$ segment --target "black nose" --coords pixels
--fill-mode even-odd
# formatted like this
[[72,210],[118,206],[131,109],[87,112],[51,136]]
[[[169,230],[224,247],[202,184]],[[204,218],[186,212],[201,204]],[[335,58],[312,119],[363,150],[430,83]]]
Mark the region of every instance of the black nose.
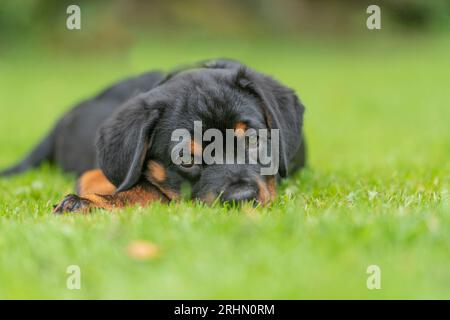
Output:
[[245,184],[243,185],[230,185],[222,195],[221,198],[222,202],[230,202],[239,203],[247,201],[252,201],[256,200],[257,196],[257,187],[250,184]]

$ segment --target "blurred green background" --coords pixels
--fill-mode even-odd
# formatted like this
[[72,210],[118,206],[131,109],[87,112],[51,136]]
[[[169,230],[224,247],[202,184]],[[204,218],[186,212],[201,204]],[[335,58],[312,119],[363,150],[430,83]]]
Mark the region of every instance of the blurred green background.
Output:
[[[73,105],[118,79],[151,69],[168,70],[178,65],[215,57],[234,58],[275,77],[296,91],[306,106],[305,129],[309,147],[309,168],[282,183],[278,202],[267,208],[233,210],[186,202],[167,206],[154,204],[147,208],[133,208],[113,214],[99,212],[85,216],[52,216],[52,206],[73,190],[74,177],[47,166],[10,179],[0,179],[0,298],[449,298],[450,212],[449,195],[450,181],[450,53],[449,0],[345,1],[282,0],[278,1],[73,1],[3,0],[0,9],[0,168],[5,167],[23,156],[49,129],[57,118]],[[146,241],[160,248],[158,256],[136,261],[126,250],[134,240]],[[82,291],[72,291],[65,287],[67,265],[79,264],[82,271]],[[382,290],[368,290],[366,286],[366,267],[372,264],[380,265],[382,272]],[[81,30],[66,30],[66,8],[70,3],[81,6]],[[381,8],[382,30],[366,29],[368,4],[378,4]]]
[[[128,51],[141,36],[155,45],[165,44],[163,39],[154,39],[156,35],[183,37],[195,41],[204,41],[211,37],[215,39],[221,38],[225,41],[230,38],[250,39],[261,38],[267,42],[281,38],[309,37],[319,41],[323,38],[351,38],[368,36],[365,26],[366,8],[371,4],[378,4],[382,9],[382,18],[383,34],[396,32],[400,36],[404,37],[431,32],[435,33],[448,32],[450,17],[450,2],[446,0],[383,0],[379,1],[361,0],[281,0],[276,2],[265,0],[215,0],[211,1],[191,0],[180,0],[168,1],[158,0],[144,1],[140,0],[92,1],[25,0],[21,1],[4,0],[0,9],[0,47],[4,50],[11,46],[23,44],[33,40],[41,45],[78,52],[98,50]],[[65,28],[66,8],[71,4],[78,4],[82,10],[82,31],[70,32]]]
[[201,35],[228,36],[236,37],[261,35],[267,38],[274,36],[295,36],[299,34],[328,34],[361,33],[365,24],[365,11],[369,4],[377,4],[382,8],[383,18],[383,25],[385,29],[401,31],[405,33],[448,30],[450,13],[450,3],[446,0],[384,0],[378,1],[360,0],[281,0],[276,2],[265,0],[215,0],[211,1],[191,0],[178,0],[170,1],[156,0],[144,1],[140,0],[98,1],[81,0],[77,1],[39,0],[25,0],[21,1],[3,0],[0,16],[0,34],[11,39],[40,36],[49,41],[58,38],[62,42],[66,36],[64,29],[66,8],[71,4],[80,5],[83,13],[83,26],[86,38],[103,42],[113,39],[131,42],[136,32],[173,33],[189,35],[197,33]]

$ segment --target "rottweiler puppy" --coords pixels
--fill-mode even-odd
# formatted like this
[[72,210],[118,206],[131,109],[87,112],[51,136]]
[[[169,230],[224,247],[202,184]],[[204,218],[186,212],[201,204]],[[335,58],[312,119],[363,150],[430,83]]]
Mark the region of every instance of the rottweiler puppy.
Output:
[[[192,198],[211,203],[217,200],[234,202],[251,201],[265,205],[275,198],[277,181],[305,166],[305,145],[302,132],[304,107],[294,92],[271,77],[255,71],[236,61],[221,59],[197,63],[193,66],[181,68],[167,74],[155,71],[124,80],[108,88],[93,98],[80,103],[60,119],[53,129],[33,151],[16,165],[1,172],[4,176],[19,173],[36,166],[45,161],[57,164],[64,170],[78,174],[77,193],[68,195],[55,207],[54,212],[85,212],[93,208],[113,209],[135,204],[143,205],[156,200],[165,202],[180,199],[182,185],[190,187]],[[262,163],[207,163],[195,161],[205,148],[205,142],[195,139],[194,124],[201,121],[203,132],[211,127],[221,132],[231,129],[236,133],[236,138],[248,129],[278,129],[278,153],[269,155],[277,157],[278,171],[270,175],[261,175]],[[191,161],[173,163],[173,151],[177,142],[173,138],[173,131],[183,128],[194,136],[189,143],[192,152]]]

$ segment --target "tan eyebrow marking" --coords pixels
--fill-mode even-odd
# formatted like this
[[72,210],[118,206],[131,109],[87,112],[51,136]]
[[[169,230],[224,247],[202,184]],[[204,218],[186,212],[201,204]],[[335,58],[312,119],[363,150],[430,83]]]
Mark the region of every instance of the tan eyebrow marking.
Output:
[[191,153],[196,156],[201,156],[202,154],[202,146],[198,143],[195,140],[191,139]]
[[246,123],[240,121],[236,123],[234,128],[235,132],[235,135],[239,137],[243,137],[245,134],[246,129],[247,131],[247,127]]

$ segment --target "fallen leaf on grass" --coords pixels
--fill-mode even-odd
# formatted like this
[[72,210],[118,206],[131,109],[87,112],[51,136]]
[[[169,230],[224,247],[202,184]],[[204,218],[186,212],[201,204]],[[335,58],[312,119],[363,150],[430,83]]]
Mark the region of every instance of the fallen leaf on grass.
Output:
[[158,256],[160,251],[158,246],[155,244],[151,242],[143,240],[137,240],[130,242],[127,247],[127,254],[132,258],[139,260],[147,260],[152,259]]

